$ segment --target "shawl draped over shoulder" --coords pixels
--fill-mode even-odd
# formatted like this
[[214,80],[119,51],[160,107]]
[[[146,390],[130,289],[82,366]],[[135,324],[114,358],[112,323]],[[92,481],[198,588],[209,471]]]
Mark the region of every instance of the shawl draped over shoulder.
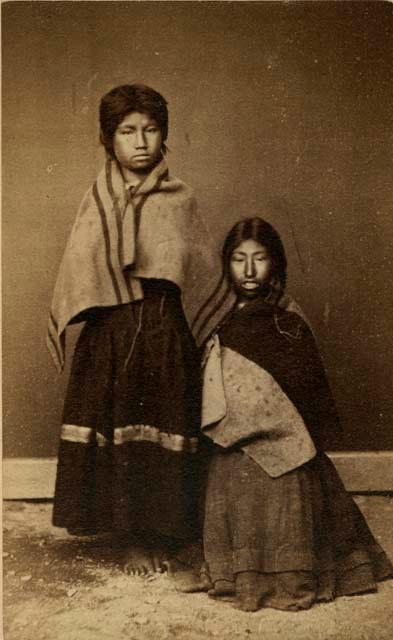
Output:
[[204,221],[198,213],[192,189],[178,178],[169,175],[165,158],[156,166],[131,194],[126,189],[119,165],[115,160],[108,159],[97,179],[83,198],[62,259],[54,291],[49,320],[47,344],[59,372],[63,369],[65,356],[65,330],[68,324],[83,320],[83,313],[90,309],[120,305],[143,299],[142,278],[166,279],[180,287],[186,317],[190,324],[206,293],[211,275],[213,251]]
[[278,307],[260,299],[230,313],[218,332],[212,334],[206,345],[204,357],[202,412],[202,432],[222,448],[238,446],[272,477],[278,477],[306,463],[315,456],[317,449],[323,448],[324,436],[339,435],[340,426],[331,392],[312,332],[298,310],[294,312],[295,304],[288,296]]

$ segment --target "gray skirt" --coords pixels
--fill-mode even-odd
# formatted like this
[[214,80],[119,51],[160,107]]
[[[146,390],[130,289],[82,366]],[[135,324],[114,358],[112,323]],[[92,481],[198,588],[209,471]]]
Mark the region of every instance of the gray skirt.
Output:
[[377,581],[392,575],[393,567],[382,549],[377,543],[352,497],[347,493],[334,466],[326,455],[321,453],[309,463],[278,478],[271,478],[242,451],[218,449],[211,462],[207,485],[204,531],[204,553],[214,591],[210,594],[217,597],[231,595],[247,608],[253,610],[266,606],[288,610],[309,608],[315,601],[330,600],[337,596],[353,594],[375,589]]

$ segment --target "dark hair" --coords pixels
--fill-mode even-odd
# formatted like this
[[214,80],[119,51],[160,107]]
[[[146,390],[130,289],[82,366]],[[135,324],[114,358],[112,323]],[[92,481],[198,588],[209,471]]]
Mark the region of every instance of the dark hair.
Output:
[[266,221],[258,217],[244,219],[235,224],[226,237],[222,251],[222,257],[224,273],[229,278],[229,266],[231,256],[240,243],[245,240],[252,239],[264,246],[267,250],[272,263],[272,277],[277,281],[276,286],[282,294],[286,284],[286,277],[287,261],[283,244],[279,235],[275,229]]
[[134,111],[147,114],[151,118],[155,120],[162,134],[162,152],[166,151],[165,141],[168,134],[168,116],[167,103],[161,94],[149,87],[141,84],[130,84],[118,86],[114,88],[103,96],[101,100],[99,110],[100,132],[100,140],[109,156],[114,157],[113,144],[113,136],[118,126],[127,115]]

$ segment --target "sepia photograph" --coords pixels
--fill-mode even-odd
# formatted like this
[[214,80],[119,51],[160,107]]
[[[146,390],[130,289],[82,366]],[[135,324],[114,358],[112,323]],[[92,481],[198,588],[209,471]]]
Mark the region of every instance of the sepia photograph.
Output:
[[2,588],[3,638],[11,640],[390,640],[393,622],[393,2],[365,0],[50,0],[2,1]]

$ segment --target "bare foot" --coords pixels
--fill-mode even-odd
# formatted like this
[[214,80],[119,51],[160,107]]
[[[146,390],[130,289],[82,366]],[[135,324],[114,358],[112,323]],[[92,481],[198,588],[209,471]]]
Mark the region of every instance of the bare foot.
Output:
[[208,596],[214,599],[218,599],[231,602],[234,600],[235,592],[235,587],[233,582],[226,580],[219,580],[214,583],[214,587],[208,591]]
[[146,548],[142,546],[133,546],[128,548],[125,554],[123,566],[124,571],[129,575],[140,576],[152,574],[158,572],[162,572],[164,569],[164,561],[167,559],[164,553],[157,549],[150,548]]
[[212,587],[209,577],[203,566],[200,570],[196,570],[194,567],[185,565],[177,559],[174,558],[165,563],[168,571],[168,574],[174,584],[176,589],[184,593],[192,593],[196,592],[207,591]]

